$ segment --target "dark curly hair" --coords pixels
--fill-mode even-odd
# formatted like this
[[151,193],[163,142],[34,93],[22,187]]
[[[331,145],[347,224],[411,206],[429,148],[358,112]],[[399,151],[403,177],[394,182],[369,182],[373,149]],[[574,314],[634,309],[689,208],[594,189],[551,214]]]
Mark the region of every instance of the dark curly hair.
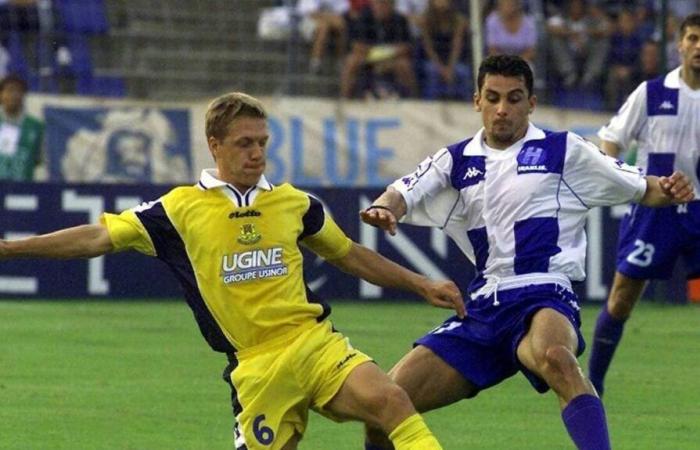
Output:
[[513,55],[500,54],[502,55],[492,55],[483,60],[479,67],[477,82],[479,93],[483,86],[485,78],[487,74],[496,75],[500,75],[508,77],[522,77],[527,89],[528,97],[533,95],[533,73],[528,63],[521,57]]

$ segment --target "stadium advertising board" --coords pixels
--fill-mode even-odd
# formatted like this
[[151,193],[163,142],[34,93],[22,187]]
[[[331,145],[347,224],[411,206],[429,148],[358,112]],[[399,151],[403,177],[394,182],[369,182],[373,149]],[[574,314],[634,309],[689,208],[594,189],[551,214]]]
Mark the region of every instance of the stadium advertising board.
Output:
[[[277,184],[287,180],[298,186],[323,187],[380,187],[413,170],[418,163],[441,147],[473,135],[481,127],[481,119],[470,104],[453,102],[386,101],[382,102],[338,102],[326,99],[294,98],[264,98],[270,112],[269,127],[271,137],[268,148],[268,179]],[[207,104],[203,102],[163,104],[122,100],[99,101],[88,99],[31,96],[27,109],[46,119],[47,153],[46,179],[57,182],[88,182],[179,183],[196,181],[202,169],[213,166],[203,131]],[[570,129],[594,140],[596,130],[610,118],[606,114],[565,111],[539,106],[532,118],[539,126],[555,130]]]
[[[161,298],[182,296],[179,286],[165,265],[155,259],[131,251],[88,260],[66,261],[48,261],[22,260],[0,263],[0,297],[77,298],[93,297],[110,298]],[[121,211],[158,197],[168,191],[169,186],[111,184],[56,184],[0,183],[0,233],[5,238],[10,239],[52,231],[59,228],[97,222],[102,211]],[[392,237],[360,222],[358,212],[382,191],[374,189],[310,188],[311,192],[320,198],[339,224],[353,239],[429,276],[436,278],[452,277],[463,289],[473,276],[472,268],[460,251],[440,230],[402,225],[397,236]],[[621,209],[593,209],[589,217],[588,280],[576,288],[585,299],[604,300],[614,264],[616,231]],[[308,284],[316,292],[326,298],[390,299],[407,297],[406,293],[382,289],[344,274],[308,252],[305,263]],[[663,297],[684,300],[683,284],[682,280],[675,282],[676,297],[663,293]],[[232,236],[239,234],[237,229],[232,231]]]

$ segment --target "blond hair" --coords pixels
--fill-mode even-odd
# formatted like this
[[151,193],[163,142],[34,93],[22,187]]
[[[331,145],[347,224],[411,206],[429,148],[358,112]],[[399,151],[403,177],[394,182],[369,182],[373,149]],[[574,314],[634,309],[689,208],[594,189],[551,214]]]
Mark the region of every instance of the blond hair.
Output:
[[238,117],[267,118],[267,114],[263,105],[258,99],[244,93],[238,92],[233,92],[218,97],[209,104],[205,117],[205,131],[207,139],[213,137],[220,140],[224,139],[228,131],[228,127],[234,119]]

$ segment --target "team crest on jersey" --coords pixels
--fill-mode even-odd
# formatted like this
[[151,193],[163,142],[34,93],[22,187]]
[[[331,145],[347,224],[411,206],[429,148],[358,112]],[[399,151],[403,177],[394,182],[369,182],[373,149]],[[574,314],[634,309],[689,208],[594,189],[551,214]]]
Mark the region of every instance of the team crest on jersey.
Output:
[[238,238],[237,241],[242,244],[247,245],[251,245],[257,243],[262,238],[261,234],[256,231],[254,224],[245,224],[241,226],[241,233]]

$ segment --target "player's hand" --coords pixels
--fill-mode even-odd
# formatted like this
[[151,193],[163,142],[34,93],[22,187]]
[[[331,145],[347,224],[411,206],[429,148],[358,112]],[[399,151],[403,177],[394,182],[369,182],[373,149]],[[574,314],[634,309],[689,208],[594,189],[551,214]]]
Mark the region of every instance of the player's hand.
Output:
[[376,227],[380,228],[385,231],[389,232],[392,236],[396,234],[397,228],[397,220],[392,211],[388,208],[375,205],[367,208],[367,209],[360,211],[360,216],[363,222]]
[[675,204],[691,202],[694,198],[694,191],[693,186],[690,180],[683,172],[675,171],[671,176],[667,177],[660,176],[658,181],[662,192]]
[[459,289],[454,282],[447,280],[441,280],[439,281],[430,281],[426,289],[424,296],[429,303],[434,306],[447,309],[454,309],[458,318],[463,319],[466,315],[466,307]]

